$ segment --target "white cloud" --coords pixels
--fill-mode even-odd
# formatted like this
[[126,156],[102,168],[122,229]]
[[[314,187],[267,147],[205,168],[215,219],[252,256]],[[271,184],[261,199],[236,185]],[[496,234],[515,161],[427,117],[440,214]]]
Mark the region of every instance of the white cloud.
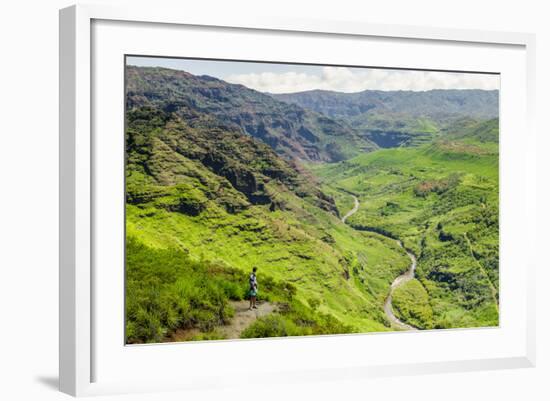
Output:
[[421,91],[433,89],[483,89],[488,90],[499,89],[500,79],[498,75],[420,71],[408,71],[377,69],[364,69],[341,67],[323,67],[320,74],[289,72],[270,72],[239,74],[230,75],[224,78],[230,83],[241,84],[258,91],[276,93],[289,93],[317,89],[337,91],[350,93],[366,90],[406,90]]

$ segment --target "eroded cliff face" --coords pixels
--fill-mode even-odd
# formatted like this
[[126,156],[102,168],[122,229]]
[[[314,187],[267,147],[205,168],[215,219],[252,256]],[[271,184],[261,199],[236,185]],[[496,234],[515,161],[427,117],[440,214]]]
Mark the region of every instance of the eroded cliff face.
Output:
[[270,146],[277,153],[288,159],[296,159],[309,162],[336,161],[376,149],[376,145],[369,140],[360,136],[355,130],[348,125],[297,105],[279,101],[268,95],[247,88],[241,85],[235,85],[207,76],[195,76],[186,72],[160,68],[148,68],[127,66],[127,105],[129,110],[145,106],[149,106],[165,112],[179,114],[188,109],[216,118],[228,128],[251,136]]

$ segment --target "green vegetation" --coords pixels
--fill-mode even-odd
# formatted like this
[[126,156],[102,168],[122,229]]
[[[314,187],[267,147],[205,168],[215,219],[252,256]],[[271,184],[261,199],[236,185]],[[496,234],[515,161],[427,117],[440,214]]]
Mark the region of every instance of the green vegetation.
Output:
[[127,258],[126,271],[126,312],[127,316],[126,329],[127,341],[131,343],[144,342],[161,342],[172,329],[197,327],[206,332],[212,331],[215,327],[226,323],[234,314],[228,303],[229,299],[237,300],[243,297],[246,290],[237,284],[242,280],[243,273],[219,264],[191,260],[187,254],[175,249],[155,249],[145,246],[133,237],[129,236],[126,243]]
[[[411,93],[371,94],[376,104],[387,102],[387,111],[374,111],[344,100],[342,111],[309,110],[307,105],[287,104],[265,94],[218,80],[165,69],[128,67],[126,130],[126,335],[128,343],[223,339],[237,314],[236,305],[245,299],[250,269],[258,266],[259,301],[275,306],[238,333],[243,338],[382,331],[393,330],[383,308],[392,281],[407,270],[411,260],[394,239],[399,239],[418,259],[416,278],[394,290],[393,305],[397,317],[421,329],[498,325],[498,120],[489,120],[493,93],[430,93],[424,105],[417,105]],[[447,118],[450,110],[462,101],[468,111],[477,107],[484,118],[459,115]],[[342,224],[341,217],[354,207],[354,195],[360,200],[360,209]],[[436,111],[424,113],[430,106]]]
[[[211,260],[218,264],[231,266],[243,273],[249,272],[252,266],[260,266],[259,276],[264,300],[282,302],[267,291],[266,284],[270,279],[291,284],[296,287],[295,301],[312,306],[321,313],[333,315],[342,325],[351,326],[353,331],[374,331],[387,330],[389,326],[381,307],[392,279],[407,268],[408,260],[403,251],[398,248],[394,242],[372,233],[354,233],[350,227],[341,224],[338,218],[303,201],[286,194],[295,209],[270,212],[268,206],[252,206],[242,212],[230,214],[210,200],[200,216],[192,216],[182,213],[144,205],[127,205],[127,232],[154,249],[177,249],[195,260]],[[294,315],[293,320],[312,321],[307,315],[301,317]],[[322,333],[321,329],[310,328],[302,333]],[[247,284],[246,276],[240,276],[240,284],[244,289]],[[133,273],[129,268],[128,277]]]
[[252,338],[275,337],[312,335],[335,334],[343,334],[355,331],[351,326],[346,326],[329,314],[316,312],[310,308],[295,302],[287,309],[283,313],[272,314],[259,318],[252,324],[245,329],[240,338]]
[[[127,117],[126,224],[128,238],[133,238],[148,249],[185,254],[193,262],[208,263],[246,273],[254,266],[259,266],[262,287],[269,278],[296,286],[295,303],[277,319],[284,319],[290,335],[326,333],[328,327],[339,332],[389,330],[389,323],[381,308],[389,286],[393,278],[407,268],[408,260],[405,253],[392,241],[372,233],[358,233],[340,222],[334,200],[319,189],[315,178],[292,163],[281,158],[268,146],[251,137],[240,134],[212,116],[182,107],[177,113],[170,113],[145,105],[128,109]],[[219,338],[215,327],[225,325],[231,314],[231,307],[222,306],[219,294],[225,294],[225,301],[236,299],[235,293],[229,294],[221,283],[221,290],[212,291],[218,295],[217,309],[202,311],[200,316],[182,317],[180,306],[173,301],[170,286],[163,286],[150,296],[138,295],[140,299],[150,299],[161,293],[172,301],[160,299],[147,307],[137,306],[129,311],[128,342],[149,342],[168,337],[176,330],[198,330],[196,338]],[[139,269],[127,268],[127,279],[141,281],[140,271],[158,272],[165,268],[160,254],[149,258],[150,263]],[[290,303],[267,291],[264,296],[273,302]],[[136,248],[127,247],[128,260],[137,262],[143,255],[132,259],[129,255],[136,252]],[[246,278],[241,275],[241,286],[246,286]],[[198,285],[190,276],[189,285]],[[145,281],[142,290],[152,285]],[[308,310],[315,306],[315,314]],[[197,311],[203,310],[195,303]]]
[[[316,173],[332,191],[351,192],[358,196],[362,205],[359,211],[348,220],[349,224],[359,230],[374,231],[402,240],[418,257],[417,280],[398,289],[395,301],[398,316],[418,327],[431,328],[490,326],[498,324],[498,153],[490,151],[473,137],[468,136],[465,141],[439,141],[419,147],[382,150],[339,163],[316,167]],[[420,291],[418,285],[422,285],[429,300],[429,306]],[[418,296],[416,305],[412,303],[413,294]],[[498,124],[492,123],[493,130],[498,128]]]
[[[220,263],[191,259],[187,253],[173,248],[157,249],[146,246],[131,236],[127,239],[127,258],[126,311],[127,315],[126,330],[127,341],[131,343],[154,342],[166,341],[170,333],[178,329],[182,330],[196,328],[200,331],[189,339],[196,340],[224,339],[224,335],[217,329],[228,323],[235,313],[229,302],[244,299],[248,290],[246,273]],[[340,333],[352,332],[352,328],[344,325],[330,315],[321,313],[295,299],[296,287],[290,283],[280,283],[265,275],[262,278],[262,291],[259,299],[275,302],[280,305],[280,311],[256,322],[243,333],[243,338],[254,337]]]
[[421,283],[418,280],[414,279],[395,289],[392,298],[393,311],[400,320],[405,321],[414,326],[429,329],[433,328],[433,312],[430,303],[428,294]]

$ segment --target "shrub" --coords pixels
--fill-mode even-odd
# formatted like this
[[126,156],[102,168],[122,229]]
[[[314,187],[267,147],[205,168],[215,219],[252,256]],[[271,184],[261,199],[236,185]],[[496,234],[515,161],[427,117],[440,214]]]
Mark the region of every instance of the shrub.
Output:
[[[241,334],[241,338],[254,338],[288,336],[295,336],[349,333],[356,331],[350,326],[344,325],[337,319],[331,315],[319,312],[310,307],[296,300],[290,300],[290,302],[279,304],[279,313],[268,315],[258,319]],[[311,300],[315,305],[316,303],[312,298]]]
[[402,319],[416,327],[430,329],[434,326],[432,309],[429,303],[429,296],[419,281],[414,279],[396,289],[393,296],[393,304],[396,314]]
[[416,196],[421,197],[425,197],[432,192],[437,194],[441,194],[451,189],[456,187],[460,182],[460,176],[457,174],[452,174],[447,177],[443,179],[435,180],[429,180],[423,181],[416,185],[413,190]]
[[129,343],[160,342],[172,331],[178,328],[198,328],[203,331],[210,331],[217,326],[227,323],[235,312],[229,303],[229,299],[240,299],[239,286],[235,281],[244,283],[245,275],[228,267],[216,265],[203,261],[192,261],[184,251],[172,249],[152,249],[129,236],[127,243],[126,288],[126,338]]
[[[130,236],[127,241],[126,294],[126,337],[128,343],[140,343],[161,342],[177,329],[199,329],[201,333],[191,339],[219,339],[221,335],[215,331],[220,326],[229,323],[234,314],[234,310],[229,301],[243,299],[248,288],[246,274],[230,267],[202,260],[198,261],[192,260],[185,252],[175,249],[157,249],[149,247]],[[274,313],[257,320],[243,332],[243,338],[347,333],[353,331],[351,327],[344,325],[334,317],[317,311],[321,301],[311,298],[308,306],[295,298],[297,288],[291,283],[279,282],[268,276],[262,276],[262,287],[260,293],[260,300],[269,300],[278,304],[279,313]]]
[[293,336],[304,335],[303,330],[301,330],[290,320],[279,314],[271,314],[258,319],[251,325],[243,331],[240,338],[255,338],[276,337]]

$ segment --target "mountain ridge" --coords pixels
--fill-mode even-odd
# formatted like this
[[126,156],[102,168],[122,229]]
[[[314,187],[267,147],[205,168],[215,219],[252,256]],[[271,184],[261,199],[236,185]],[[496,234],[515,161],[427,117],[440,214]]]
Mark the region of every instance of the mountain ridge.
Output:
[[381,148],[422,145],[448,133],[449,128],[464,118],[480,121],[498,118],[498,90],[489,91],[474,89],[436,89],[427,91],[390,91],[368,90],[352,93],[317,90],[287,94],[270,94],[276,99],[319,112],[350,126],[363,138],[375,143]]
[[[466,115],[486,119],[498,117],[498,90],[466,89],[433,89],[424,91],[398,90],[385,91],[381,90],[365,90],[351,93],[318,89],[314,90],[279,94],[269,93],[269,95],[279,100],[297,104],[325,114],[332,117],[352,116],[360,114],[376,107],[383,106],[385,110],[397,111],[395,105],[396,97],[407,97],[422,98],[424,107],[427,102],[430,107],[437,106],[440,110],[443,106],[452,107],[453,101],[459,106],[464,107],[446,110],[448,114]],[[407,106],[409,110],[401,108],[399,112],[411,114],[419,113],[406,104],[402,102],[397,104]],[[331,105],[349,108],[344,110],[328,109]],[[474,106],[480,106],[482,100],[486,106],[476,110]],[[326,105],[315,103],[316,99],[319,103],[323,101],[332,103]],[[427,112],[426,115],[432,116],[435,112]],[[448,102],[442,104],[440,100]],[[345,99],[349,104],[343,103]],[[338,106],[337,101],[342,103]],[[311,96],[319,98],[315,99]]]
[[129,66],[126,71],[127,85],[127,105],[129,109],[146,105],[174,113],[185,107],[192,108],[204,113],[216,116],[224,121],[227,126],[259,139],[273,148],[278,154],[304,161],[336,161],[351,157],[361,152],[367,152],[377,149],[376,145],[366,138],[362,138],[348,125],[316,112],[291,104],[279,101],[267,95],[238,84],[231,84],[211,76],[197,76],[184,71],[157,67],[141,67]]

